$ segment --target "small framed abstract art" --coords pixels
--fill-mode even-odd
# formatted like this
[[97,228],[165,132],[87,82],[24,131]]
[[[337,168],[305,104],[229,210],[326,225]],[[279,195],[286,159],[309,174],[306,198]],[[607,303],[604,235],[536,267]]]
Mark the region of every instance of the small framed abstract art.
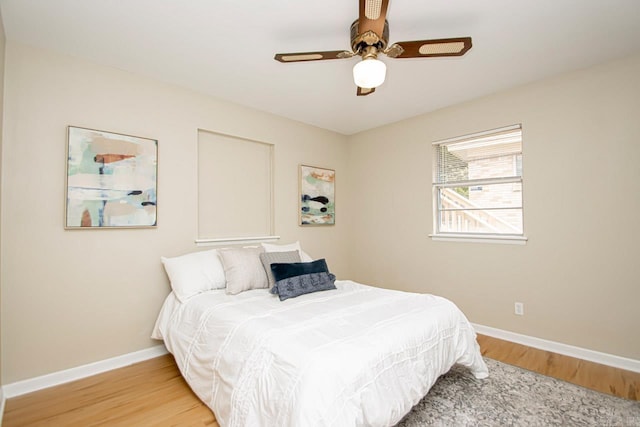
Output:
[[149,228],[157,226],[157,140],[77,127],[68,126],[67,145],[67,163],[65,217],[65,229]]
[[303,226],[310,225],[335,225],[335,170],[303,165],[301,165],[299,175],[300,186],[299,197],[299,225]]

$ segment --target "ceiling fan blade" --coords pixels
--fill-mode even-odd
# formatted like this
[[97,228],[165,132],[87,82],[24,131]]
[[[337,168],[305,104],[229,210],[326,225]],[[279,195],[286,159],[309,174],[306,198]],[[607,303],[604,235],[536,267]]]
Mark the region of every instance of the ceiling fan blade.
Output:
[[358,31],[361,35],[371,30],[381,38],[383,37],[385,23],[389,0],[359,0],[359,16]]
[[357,90],[357,96],[364,96],[372,94],[374,91],[375,93],[375,88],[364,88],[358,87]]
[[301,62],[321,60],[338,59],[349,58],[355,55],[353,52],[341,50],[343,51],[306,52],[294,53],[288,53],[276,54],[274,58],[276,60],[284,63],[293,62]]
[[471,37],[462,37],[460,38],[437,39],[416,41],[407,41],[395,43],[388,48],[385,52],[389,56],[393,58],[408,58],[431,57],[462,56],[472,47],[472,41]]

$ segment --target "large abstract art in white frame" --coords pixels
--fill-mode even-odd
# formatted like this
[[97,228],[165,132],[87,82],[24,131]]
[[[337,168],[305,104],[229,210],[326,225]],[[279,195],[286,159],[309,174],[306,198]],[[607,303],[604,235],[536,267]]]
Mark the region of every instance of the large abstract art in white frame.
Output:
[[69,126],[67,142],[67,169],[66,182],[65,229],[145,228],[157,226],[157,140],[79,127]]

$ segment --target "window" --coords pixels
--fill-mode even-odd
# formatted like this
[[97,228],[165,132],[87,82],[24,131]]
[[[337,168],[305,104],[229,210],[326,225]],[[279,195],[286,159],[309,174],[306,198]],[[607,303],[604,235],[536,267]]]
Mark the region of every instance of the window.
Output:
[[434,206],[434,237],[511,238],[523,238],[522,145],[522,133],[520,125],[508,127],[445,140],[434,143],[434,180],[433,184]]
[[198,130],[198,236],[197,243],[264,240],[272,238],[274,226],[273,217],[273,145],[266,143],[203,130]]

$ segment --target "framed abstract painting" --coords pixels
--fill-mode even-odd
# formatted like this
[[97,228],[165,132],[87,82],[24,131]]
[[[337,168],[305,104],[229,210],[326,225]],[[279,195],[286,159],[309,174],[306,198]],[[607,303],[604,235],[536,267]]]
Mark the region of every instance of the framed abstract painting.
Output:
[[301,165],[299,175],[300,184],[299,201],[299,225],[335,225],[335,172],[334,170],[305,165]]
[[65,220],[65,229],[71,229],[145,228],[157,226],[157,140],[77,127],[69,126],[67,138],[67,162]]

